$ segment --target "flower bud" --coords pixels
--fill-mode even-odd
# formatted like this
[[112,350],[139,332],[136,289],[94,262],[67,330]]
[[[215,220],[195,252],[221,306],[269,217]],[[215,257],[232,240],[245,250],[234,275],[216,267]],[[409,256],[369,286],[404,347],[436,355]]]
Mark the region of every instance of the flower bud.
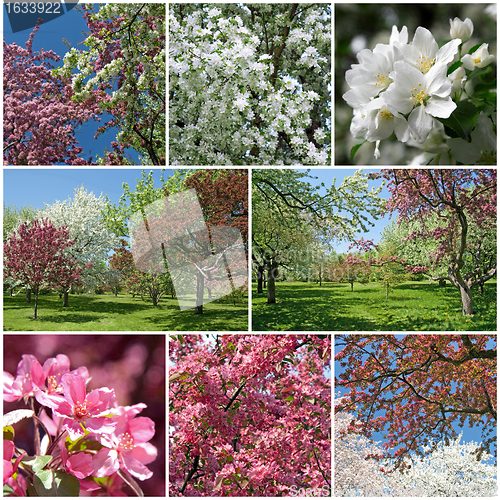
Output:
[[465,21],[461,21],[457,16],[453,21],[450,18],[450,34],[453,40],[458,38],[462,40],[462,44],[469,40],[473,32],[473,25],[472,21],[468,18],[465,19]]
[[466,76],[465,68],[461,67],[449,74],[449,79],[451,80],[452,84],[452,86],[451,93],[455,93],[461,90],[464,80],[465,82]]
[[461,60],[465,68],[469,70],[473,70],[475,68],[483,68],[485,67],[495,60],[495,56],[489,54],[488,49],[488,44],[483,43],[476,51],[471,54],[467,54],[463,56]]

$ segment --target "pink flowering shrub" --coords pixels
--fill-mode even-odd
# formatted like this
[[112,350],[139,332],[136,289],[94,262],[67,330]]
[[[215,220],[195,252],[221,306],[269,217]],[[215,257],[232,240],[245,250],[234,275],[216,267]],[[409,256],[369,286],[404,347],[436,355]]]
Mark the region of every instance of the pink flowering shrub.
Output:
[[171,337],[169,348],[171,363],[169,383],[170,475],[169,496],[295,496],[314,491],[315,496],[331,496],[331,383],[328,377],[331,355],[331,337],[327,335],[217,335],[213,343],[206,343],[202,335],[179,335]]
[[[86,389],[91,377],[85,366],[70,371],[70,360],[64,353],[48,359],[42,365],[35,356],[24,354],[18,365],[16,377],[4,371],[4,402],[23,402],[28,409],[16,409],[4,415],[4,496],[78,496],[83,492],[91,492],[91,496],[123,496],[130,492],[138,496],[144,496],[138,482],[152,478],[153,472],[146,467],[157,458],[158,450],[150,441],[155,433],[155,424],[149,417],[136,417],[147,406],[141,403],[130,406],[119,406],[114,389],[102,387],[90,391]],[[34,426],[34,457],[20,448],[28,445],[24,443],[25,435],[16,440],[16,425],[25,419],[32,419]]]

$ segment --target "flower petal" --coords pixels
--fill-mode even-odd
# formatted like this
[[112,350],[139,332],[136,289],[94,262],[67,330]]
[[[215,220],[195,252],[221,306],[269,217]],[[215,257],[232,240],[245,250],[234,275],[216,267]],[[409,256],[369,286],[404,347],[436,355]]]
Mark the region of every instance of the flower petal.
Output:
[[426,112],[431,115],[435,117],[444,118],[448,118],[457,107],[456,103],[449,97],[444,99],[437,97],[431,97],[428,102],[426,106]]
[[118,454],[116,450],[112,450],[107,448],[103,448],[93,456],[94,474],[97,477],[105,477],[109,476],[118,470],[119,468]]
[[433,120],[431,116],[427,114],[424,106],[419,106],[411,112],[408,118],[408,122],[411,129],[412,134],[417,141],[417,142],[422,143],[424,142],[432,128]]
[[62,383],[64,396],[74,405],[83,403],[86,398],[86,389],[84,380],[82,376],[66,373],[62,378]]
[[154,436],[155,432],[155,425],[153,421],[149,418],[145,417],[137,417],[129,421],[129,427],[130,433],[135,443],[144,443],[150,440]]

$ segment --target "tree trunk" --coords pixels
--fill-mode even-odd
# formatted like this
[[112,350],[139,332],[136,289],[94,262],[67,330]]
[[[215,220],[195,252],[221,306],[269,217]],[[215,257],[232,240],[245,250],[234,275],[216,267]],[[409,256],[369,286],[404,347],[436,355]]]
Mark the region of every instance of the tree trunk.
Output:
[[353,288],[354,282],[349,283],[351,284],[351,292],[353,292]]
[[472,316],[474,313],[473,306],[473,302],[471,290],[466,283],[460,286],[460,289],[462,301],[462,311],[463,315]]
[[478,292],[479,294],[483,294],[484,292],[484,283],[482,282],[481,281],[478,285]]
[[263,293],[263,286],[265,277],[264,276],[265,270],[264,266],[259,265],[257,271],[257,293],[259,293],[259,294]]
[[439,286],[441,287],[445,287],[446,285],[446,280],[444,279],[439,279],[438,282],[439,282]]
[[65,291],[64,294],[62,307],[68,307],[69,296],[69,292],[67,291]]
[[389,294],[389,287],[387,284],[386,289],[386,300],[388,300]]
[[204,283],[204,278],[203,274],[199,273],[197,275],[197,284],[196,299],[195,314],[202,314],[203,312],[203,305]]
[[278,264],[271,260],[270,266],[268,270],[267,285],[267,303],[272,304],[276,303],[276,283],[275,281],[278,275]]
[[31,289],[26,289],[26,304],[30,304],[31,302],[31,296],[32,292]]
[[34,313],[33,319],[35,320],[37,319],[37,315],[38,299],[38,295],[39,294],[35,293],[34,306],[35,304]]

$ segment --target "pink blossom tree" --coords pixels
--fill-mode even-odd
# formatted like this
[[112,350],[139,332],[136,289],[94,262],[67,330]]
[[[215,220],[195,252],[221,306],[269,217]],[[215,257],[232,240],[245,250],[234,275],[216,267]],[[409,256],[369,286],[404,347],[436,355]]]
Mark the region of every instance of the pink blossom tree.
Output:
[[357,429],[369,438],[373,432],[382,432],[385,438],[385,458],[393,459],[395,468],[401,468],[405,456],[412,452],[419,453],[422,446],[431,441],[437,442],[445,438],[455,438],[457,433],[453,424],[476,426],[482,429],[484,447],[496,446],[497,403],[496,334],[466,335],[367,335],[348,334],[337,336],[335,360],[339,362],[335,387],[349,390],[336,406],[335,411],[355,414],[360,423]]
[[66,227],[57,228],[47,219],[36,219],[30,223],[26,222],[22,223],[17,230],[4,244],[4,276],[13,278],[32,290],[35,298],[35,306],[33,319],[37,319],[38,299],[39,292],[44,288],[67,287],[73,284],[80,284],[82,267],[75,261],[68,257],[64,256],[64,249],[72,245],[74,241],[69,239],[69,233]]
[[218,335],[212,344],[205,343],[201,335],[176,335],[170,340],[170,357],[175,366],[170,369],[170,496],[267,496],[296,495],[310,488],[314,489],[316,496],[331,496],[331,383],[324,373],[330,364],[331,337],[327,335]]
[[82,150],[75,137],[75,128],[84,122],[96,117],[100,113],[97,99],[93,97],[82,103],[74,102],[70,78],[53,76],[51,70],[55,67],[51,61],[56,62],[61,59],[52,51],[33,52],[32,47],[34,37],[41,24],[40,20],[29,37],[25,49],[14,43],[9,45],[4,42],[3,88],[4,92],[4,142],[3,153],[5,165],[28,165],[53,164],[63,162],[72,165],[83,165],[91,163],[92,159],[86,160],[82,158]]
[[[434,265],[443,264],[447,267],[447,278],[461,293],[463,315],[474,315],[472,288],[480,285],[495,276],[497,268],[496,260],[485,270],[483,256],[487,236],[496,230],[497,207],[497,169],[388,169],[379,174],[372,174],[372,178],[381,176],[389,181],[387,187],[391,194],[386,206],[390,213],[398,212],[398,221],[418,222],[420,230],[411,232],[407,239],[433,240],[438,244],[433,256]],[[475,265],[464,273],[467,254],[472,255]],[[425,263],[413,261],[412,266],[417,269]],[[428,272],[432,274],[432,270],[420,267],[420,271]]]

